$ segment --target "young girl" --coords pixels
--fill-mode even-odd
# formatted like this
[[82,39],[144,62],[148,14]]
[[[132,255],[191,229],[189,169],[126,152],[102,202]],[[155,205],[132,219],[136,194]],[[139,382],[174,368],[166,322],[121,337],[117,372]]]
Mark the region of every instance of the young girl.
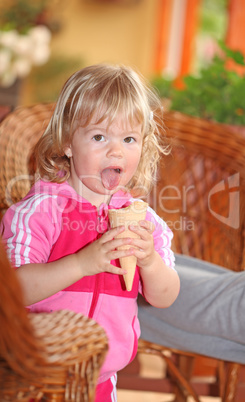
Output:
[[[130,226],[131,230],[140,236],[136,239],[116,239],[117,235],[124,231],[124,227],[110,229],[108,223],[108,208],[124,208],[134,201],[133,196],[143,196],[147,194],[156,174],[157,163],[161,154],[166,152],[166,147],[162,146],[156,117],[162,107],[158,98],[139,75],[131,69],[123,66],[93,65],[73,74],[64,86],[47,129],[36,146],[36,157],[40,177],[26,197],[7,211],[2,222],[2,235],[5,240],[11,261],[15,267],[24,293],[26,305],[34,312],[52,311],[60,309],[70,309],[93,318],[106,330],[109,341],[109,351],[101,371],[96,391],[96,402],[115,401],[116,372],[126,366],[135,356],[140,332],[137,316],[137,297],[139,289],[149,303],[160,308],[168,307],[173,303],[179,293],[179,278],[174,268],[174,257],[170,247],[172,232],[149,206],[146,217],[139,227]],[[127,292],[121,277],[126,272],[120,267],[118,259],[130,255],[136,255],[137,267],[132,290]],[[124,251],[117,248],[124,245],[133,246]]]

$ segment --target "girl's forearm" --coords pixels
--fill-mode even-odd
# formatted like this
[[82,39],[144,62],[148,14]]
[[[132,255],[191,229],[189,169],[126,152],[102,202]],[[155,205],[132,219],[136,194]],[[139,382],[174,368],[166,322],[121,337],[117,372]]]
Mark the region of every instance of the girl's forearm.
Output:
[[116,235],[123,231],[124,227],[121,226],[110,230],[98,239],[75,253],[62,258],[54,262],[46,263],[26,264],[17,269],[17,273],[22,287],[26,304],[29,305],[44,299],[60,291],[76,282],[85,276],[89,276],[97,274],[101,272],[108,272],[119,275],[123,275],[123,269],[110,264],[111,260],[117,259],[128,255],[129,250],[116,250],[126,244],[128,240],[125,238],[116,239]]
[[24,301],[25,305],[30,305],[46,298],[71,285],[82,277],[82,272],[77,261],[76,254],[73,255],[69,255],[53,262],[47,263],[35,263],[23,265],[16,270],[17,275],[23,291]]
[[156,251],[155,259],[151,265],[145,268],[141,268],[140,272],[143,284],[143,289],[144,295],[147,301],[152,305],[159,308],[165,308],[170,306],[176,299],[178,295],[180,287],[180,282],[179,277],[176,271],[171,268],[166,266],[159,254]]

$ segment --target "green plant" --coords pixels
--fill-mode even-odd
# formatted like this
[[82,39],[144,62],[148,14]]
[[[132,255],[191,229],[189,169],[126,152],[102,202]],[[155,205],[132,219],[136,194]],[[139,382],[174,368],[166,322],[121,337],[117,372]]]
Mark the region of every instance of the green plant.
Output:
[[[240,52],[231,50],[223,43],[219,43],[223,53],[216,55],[208,66],[201,69],[199,75],[189,75],[184,78],[184,89],[177,89],[174,82],[164,79],[154,79],[153,84],[158,90],[162,97],[168,96],[171,100],[170,109],[182,112],[189,115],[232,125],[245,125],[245,75],[240,75],[236,72],[227,68],[227,64],[231,58],[234,62],[239,65],[245,66],[244,57]],[[164,89],[164,84],[166,84],[166,92]]]
[[52,32],[56,32],[59,28],[59,24],[55,17],[55,7],[58,0],[6,0],[0,7],[0,31],[9,31],[16,30],[20,34],[26,34],[33,27],[39,25],[44,25],[48,27]]

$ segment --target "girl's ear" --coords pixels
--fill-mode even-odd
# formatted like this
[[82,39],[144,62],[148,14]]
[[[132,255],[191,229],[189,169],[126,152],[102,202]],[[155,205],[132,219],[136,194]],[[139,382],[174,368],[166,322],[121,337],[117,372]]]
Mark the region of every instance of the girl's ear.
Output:
[[64,152],[67,157],[70,158],[72,157],[72,153],[71,146],[68,146],[64,148]]

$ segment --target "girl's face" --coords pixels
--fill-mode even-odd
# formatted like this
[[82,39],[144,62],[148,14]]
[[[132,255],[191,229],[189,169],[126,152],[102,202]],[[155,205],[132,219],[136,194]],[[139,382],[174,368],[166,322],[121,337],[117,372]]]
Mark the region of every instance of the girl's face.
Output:
[[71,170],[68,182],[76,191],[79,194],[94,205],[98,206],[103,202],[108,202],[112,194],[126,186],[134,175],[136,171],[141,157],[143,136],[141,126],[137,121],[132,125],[124,120],[119,114],[109,126],[107,119],[96,125],[93,118],[87,127],[78,127],[75,132],[70,146],[65,148],[65,153],[70,155]]

